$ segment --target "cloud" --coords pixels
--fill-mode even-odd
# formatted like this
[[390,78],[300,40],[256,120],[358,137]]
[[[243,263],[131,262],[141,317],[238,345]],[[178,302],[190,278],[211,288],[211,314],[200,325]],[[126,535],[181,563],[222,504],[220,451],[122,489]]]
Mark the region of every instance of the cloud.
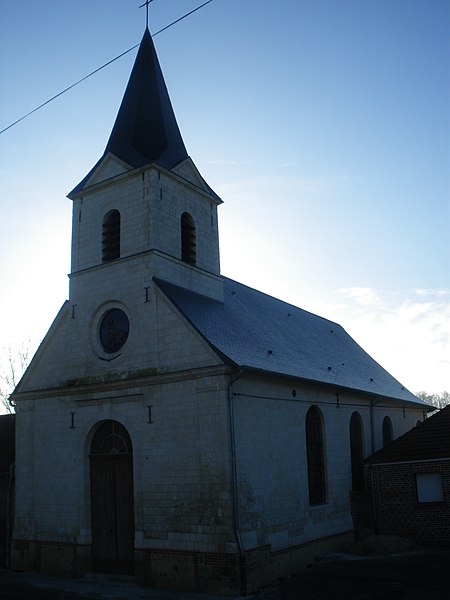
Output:
[[379,305],[381,301],[379,294],[373,289],[369,287],[354,287],[350,288],[342,288],[336,293],[344,298],[353,300],[357,305],[364,306],[368,306]]
[[[278,198],[282,192],[284,198],[291,196],[298,197],[299,194],[305,194],[313,196],[316,194],[327,194],[334,191],[341,192],[347,190],[355,181],[346,175],[325,175],[314,177],[299,177],[287,175],[283,176],[251,177],[247,177],[234,180],[228,180],[221,185],[219,190],[221,195],[228,201],[245,199],[255,199],[260,203],[265,200],[273,205],[273,198]],[[303,200],[308,199],[303,196]]]
[[394,376],[413,391],[425,390],[431,393],[439,393],[445,390],[450,390],[450,289],[415,289],[404,291],[377,290],[365,287],[341,288],[334,292],[335,303],[331,307],[332,316],[341,323],[360,345]]

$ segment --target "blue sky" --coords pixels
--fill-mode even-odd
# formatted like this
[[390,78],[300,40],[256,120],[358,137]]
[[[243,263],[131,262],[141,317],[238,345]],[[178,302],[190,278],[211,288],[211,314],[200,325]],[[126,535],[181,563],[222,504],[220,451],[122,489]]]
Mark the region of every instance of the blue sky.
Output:
[[[448,31],[450,22],[450,4],[445,0],[216,0],[154,39],[186,148],[203,175],[225,202],[219,209],[222,274],[341,323],[368,352],[412,391],[450,391],[450,272]],[[0,253],[0,305],[1,347],[18,345],[31,336],[33,346],[40,341],[67,295],[70,266],[71,204],[65,197],[102,155],[135,58],[135,50],[0,136]],[[135,0],[54,0],[7,2],[0,0],[0,129],[141,40],[146,15]],[[201,4],[202,0],[156,0],[150,4],[150,30],[154,32]]]

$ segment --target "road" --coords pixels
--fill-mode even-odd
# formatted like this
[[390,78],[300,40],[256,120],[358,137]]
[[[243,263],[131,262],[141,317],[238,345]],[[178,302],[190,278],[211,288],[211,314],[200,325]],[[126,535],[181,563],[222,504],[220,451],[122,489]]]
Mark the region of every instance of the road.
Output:
[[[254,600],[450,600],[450,551],[421,551],[408,553],[367,557],[348,555],[337,555],[316,562],[301,574],[281,581],[248,597]],[[170,590],[159,590],[138,585],[132,582],[115,581],[71,580],[30,573],[18,573],[2,570],[0,574],[0,600],[227,600],[231,597]]]

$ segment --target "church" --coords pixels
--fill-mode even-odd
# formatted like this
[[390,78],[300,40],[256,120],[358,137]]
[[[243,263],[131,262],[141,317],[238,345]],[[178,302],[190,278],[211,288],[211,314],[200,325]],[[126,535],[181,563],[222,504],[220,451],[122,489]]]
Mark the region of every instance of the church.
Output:
[[148,27],[142,39],[124,96],[104,152],[95,166],[68,195],[73,204],[72,246],[69,294],[12,397],[16,410],[16,506],[10,553],[12,567],[77,577],[93,572],[131,575],[151,586],[234,594],[249,593],[283,576],[300,570],[316,556],[336,549],[352,540],[351,493],[365,488],[364,458],[424,419],[428,407],[381,367],[339,325],[220,275],[218,209],[222,201],[204,179],[188,154],[177,123]]

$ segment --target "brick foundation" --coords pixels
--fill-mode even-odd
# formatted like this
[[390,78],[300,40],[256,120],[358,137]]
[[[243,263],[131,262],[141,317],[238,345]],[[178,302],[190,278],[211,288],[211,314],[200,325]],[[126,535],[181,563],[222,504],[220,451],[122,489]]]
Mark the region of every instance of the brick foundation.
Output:
[[355,538],[359,539],[366,534],[375,532],[375,523],[373,509],[372,495],[370,491],[350,491],[351,512],[353,523]]
[[[137,580],[150,587],[186,590],[233,595],[253,593],[259,589],[272,583],[281,577],[298,573],[318,556],[338,550],[351,541],[353,532],[347,532],[343,534],[273,552],[270,546],[264,546],[247,551],[241,558],[238,554],[226,553],[206,553],[170,550],[148,549],[135,549],[134,573]],[[91,548],[87,545],[82,545],[41,541],[34,542],[21,540],[12,540],[12,568],[22,570],[35,570],[59,576],[80,577],[92,571]]]

